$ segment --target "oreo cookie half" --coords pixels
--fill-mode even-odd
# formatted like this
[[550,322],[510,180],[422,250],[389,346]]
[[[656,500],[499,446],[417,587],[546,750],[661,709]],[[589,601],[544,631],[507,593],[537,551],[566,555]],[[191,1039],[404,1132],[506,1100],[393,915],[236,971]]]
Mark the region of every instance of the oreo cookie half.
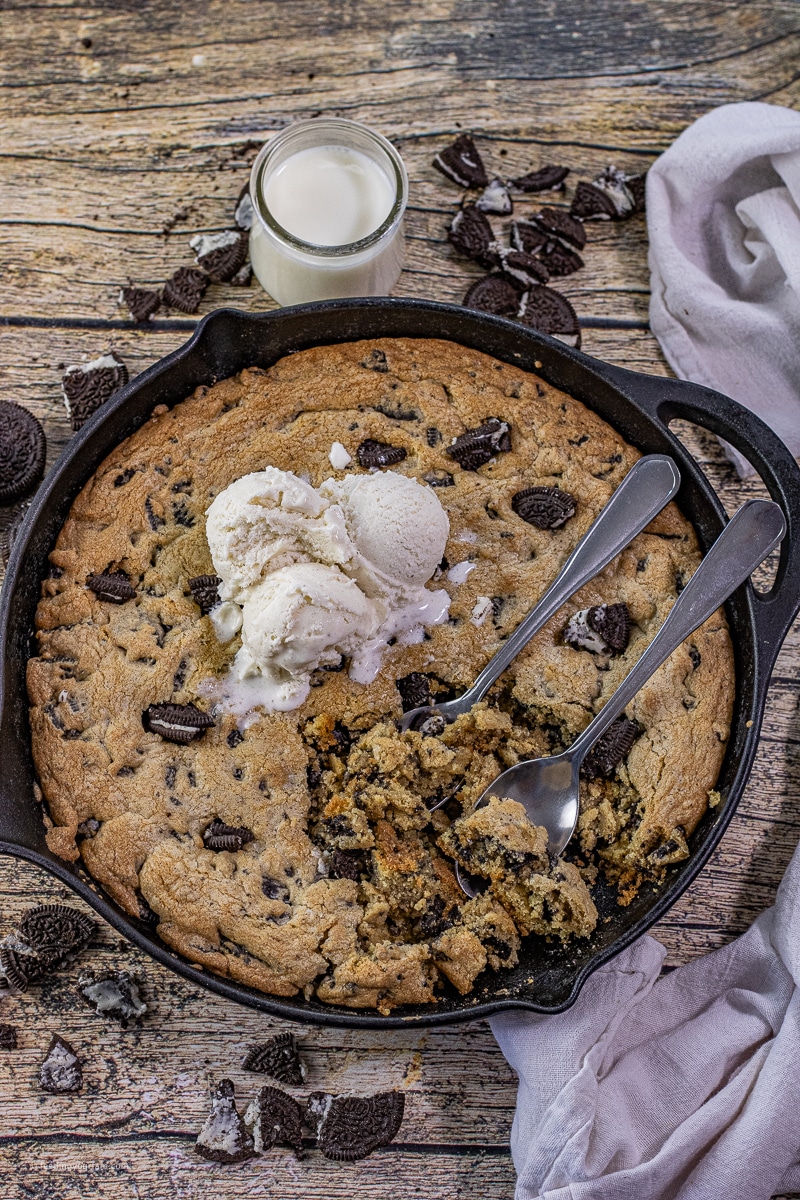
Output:
[[498,178],[494,178],[489,184],[476,202],[476,206],[481,212],[504,216],[512,212],[513,204],[506,184]]
[[462,134],[449,146],[435,156],[433,166],[453,182],[464,188],[486,187],[489,182],[481,157],[470,134]]
[[257,1152],[262,1153],[277,1145],[288,1145],[299,1159],[302,1153],[303,1108],[292,1096],[275,1087],[267,1086],[262,1088],[245,1113],[245,1123],[252,1133],[252,1140]]
[[582,221],[574,215],[563,210],[546,206],[537,214],[533,216],[532,221],[540,230],[551,237],[556,237],[566,242],[577,249],[582,249],[586,243],[586,234]]
[[316,1125],[318,1146],[323,1154],[331,1160],[352,1162],[365,1158],[376,1149],[389,1144],[399,1131],[403,1119],[405,1098],[403,1092],[393,1091],[365,1097],[349,1094],[334,1096],[316,1093],[309,1097],[307,1108],[308,1123]]
[[223,1079],[213,1088],[210,1112],[195,1142],[195,1149],[198,1154],[211,1161],[226,1163],[243,1162],[256,1154],[253,1140],[235,1105],[235,1090],[233,1082],[228,1079]]
[[62,377],[62,392],[66,408],[70,416],[73,430],[77,431],[101,405],[128,382],[129,374],[126,365],[112,352],[83,365],[69,366]]
[[180,267],[171,277],[164,286],[163,293],[164,302],[170,306],[191,315],[197,312],[209,282],[209,277],[202,271],[195,268]]
[[583,260],[576,251],[557,240],[550,241],[541,253],[541,260],[547,268],[551,277],[562,277],[573,273],[584,266]]
[[44,1061],[39,1072],[39,1085],[42,1090],[56,1094],[80,1091],[83,1081],[81,1064],[75,1051],[67,1041],[56,1034],[52,1038]]
[[570,172],[569,168],[553,165],[545,165],[545,166],[510,181],[517,190],[528,193],[533,193],[547,191],[564,191],[564,181]]
[[232,279],[248,260],[248,234],[237,229],[214,234],[198,234],[190,239],[190,247],[195,253],[197,266],[215,282],[226,282]]
[[502,249],[500,253],[501,268],[504,274],[516,282],[520,290],[526,289],[537,284],[545,284],[549,279],[549,270],[543,261],[536,257],[523,251]]
[[474,282],[465,294],[462,303],[466,307],[499,315],[515,315],[519,306],[519,293],[509,281],[500,275],[489,275]]
[[25,408],[11,401],[1,401],[0,406],[0,504],[17,499],[37,486],[43,476],[46,453],[46,441],[43,429],[37,418]]
[[570,206],[570,214],[583,221],[595,219],[610,220],[616,218],[616,210],[610,197],[590,183],[579,181]]
[[636,212],[645,211],[645,174],[627,175],[610,164],[603,172],[590,183],[581,182],[576,190],[570,212],[583,219],[608,219],[617,220],[626,219]]
[[254,1072],[266,1073],[280,1082],[293,1086],[301,1086],[305,1079],[305,1070],[298,1053],[295,1037],[291,1032],[285,1032],[274,1037],[265,1042],[252,1046],[242,1063],[242,1069]]
[[512,222],[510,230],[510,241],[513,248],[529,254],[534,254],[540,251],[549,244],[548,235],[541,230],[530,220],[520,219]]
[[545,286],[530,287],[523,297],[517,319],[529,327],[557,338],[578,349],[581,343],[580,327],[576,313],[569,300],[556,290]]
[[18,931],[21,939],[38,954],[45,953],[55,955],[59,961],[78,953],[86,947],[96,928],[95,922],[78,910],[66,905],[56,903],[36,906],[26,911],[21,919]]
[[566,643],[578,648],[601,654],[620,653],[627,647],[630,635],[631,623],[629,611],[625,602],[619,604],[594,606],[574,613],[563,632],[563,638]]
[[499,249],[490,225],[486,217],[473,203],[465,206],[456,213],[448,232],[448,239],[459,253],[487,268],[496,266],[499,259]]
[[584,760],[581,772],[588,778],[610,777],[629,752],[641,731],[638,725],[621,715],[591,749]]
[[157,312],[161,305],[162,297],[161,291],[129,286],[121,288],[119,295],[119,304],[128,308],[131,319],[137,323],[144,323]]

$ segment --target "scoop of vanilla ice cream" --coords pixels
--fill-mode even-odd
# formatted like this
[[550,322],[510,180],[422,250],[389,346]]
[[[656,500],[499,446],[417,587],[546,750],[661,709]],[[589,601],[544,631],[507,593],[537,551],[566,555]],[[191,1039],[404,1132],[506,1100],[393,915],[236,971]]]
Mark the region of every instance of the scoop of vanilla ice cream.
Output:
[[[382,576],[398,586],[421,587],[433,574],[443,555],[449,532],[449,519],[433,489],[419,483],[414,479],[392,471],[365,475],[348,475],[340,480],[329,479],[320,486],[319,493],[343,512],[346,531],[361,558]],[[353,562],[346,568],[369,591],[369,581]]]
[[206,534],[215,570],[222,580],[220,594],[222,599],[243,599],[251,588],[272,572],[294,562],[321,561],[330,564],[344,564],[354,557],[355,550],[347,532],[343,514],[308,483],[292,473],[268,466],[262,471],[243,476],[227,487],[214,500],[206,513]]
[[375,606],[364,594],[357,584],[335,567],[313,562],[298,562],[272,572],[251,590],[242,608],[242,659],[239,664],[250,663],[242,675],[258,671],[268,676],[283,672],[295,676],[306,674],[319,666],[337,663],[341,654],[351,654],[361,643],[375,636],[379,621]]

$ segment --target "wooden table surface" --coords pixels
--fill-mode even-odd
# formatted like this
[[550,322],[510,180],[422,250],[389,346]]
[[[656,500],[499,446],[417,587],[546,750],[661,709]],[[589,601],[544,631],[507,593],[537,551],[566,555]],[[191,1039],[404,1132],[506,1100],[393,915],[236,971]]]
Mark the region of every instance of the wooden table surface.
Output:
[[[453,254],[444,233],[461,193],[431,168],[432,156],[461,130],[472,129],[491,169],[510,176],[546,162],[564,163],[588,179],[610,162],[640,172],[695,118],[718,104],[755,98],[800,108],[800,22],[795,0],[706,2],[562,0],[559,5],[521,0],[358,0],[207,0],[199,4],[161,0],[126,5],[87,0],[5,0],[2,29],[0,396],[25,404],[44,421],[51,464],[71,436],[59,391],[62,368],[114,349],[135,374],[184,342],[196,321],[167,313],[141,329],[116,304],[121,282],[155,286],[191,258],[187,239],[197,231],[225,229],[258,145],[289,120],[324,114],[360,119],[394,140],[410,174],[407,265],[394,294],[458,301],[477,271]],[[75,1198],[324,1197],[418,1197],[422,1200],[512,1196],[515,1181],[508,1145],[516,1081],[483,1023],[424,1032],[360,1033],[303,1028],[310,1087],[337,1090],[406,1089],[407,1113],[397,1144],[354,1166],[330,1162],[313,1150],[299,1163],[283,1150],[234,1168],[198,1160],[192,1144],[207,1111],[209,1083],[229,1074],[246,1102],[261,1082],[239,1069],[244,1046],[285,1025],[198,991],[131,948],[102,922],[83,965],[135,967],[143,976],[150,1010],[140,1030],[123,1032],[81,1006],[74,994],[77,965],[26,995],[1,1001],[0,1019],[19,1027],[19,1050],[0,1053],[0,1197]],[[771,900],[800,831],[800,729],[797,722],[800,637],[795,627],[777,662],[758,756],[747,793],[721,845],[695,885],[655,930],[674,966],[716,947],[744,929]],[[598,357],[656,374],[669,373],[649,328],[646,225],[641,217],[620,224],[592,223],[584,270],[560,283],[582,318],[584,350]],[[0,935],[33,902],[71,897],[46,875],[9,858],[0,861]],[[52,1031],[69,1038],[85,1061],[85,1089],[75,1097],[46,1096],[34,1081]],[[685,426],[681,431],[731,510],[747,497],[764,494],[759,481],[740,483],[708,434]],[[260,312],[274,306],[262,290],[215,285],[200,313],[225,304]]]

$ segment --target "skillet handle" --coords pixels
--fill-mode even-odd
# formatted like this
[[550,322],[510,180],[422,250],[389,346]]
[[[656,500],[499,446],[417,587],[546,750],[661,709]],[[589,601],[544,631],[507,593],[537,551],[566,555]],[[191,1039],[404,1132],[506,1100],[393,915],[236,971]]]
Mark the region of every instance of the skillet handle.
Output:
[[748,459],[760,474],[773,500],[782,507],[788,529],[780,547],[780,557],[774,585],[766,592],[755,592],[754,614],[762,647],[771,649],[770,665],[800,608],[800,468],[784,443],[761,419],[728,396],[703,386],[673,379],[643,375],[601,362],[598,372],[627,394],[664,428],[665,435],[674,440],[667,424],[676,417],[691,421],[729,442]]

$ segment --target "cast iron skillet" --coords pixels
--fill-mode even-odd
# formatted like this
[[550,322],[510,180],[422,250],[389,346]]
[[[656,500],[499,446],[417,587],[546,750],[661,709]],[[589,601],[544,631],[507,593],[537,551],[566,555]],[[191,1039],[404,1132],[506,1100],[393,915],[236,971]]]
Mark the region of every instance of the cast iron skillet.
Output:
[[[0,719],[0,851],[28,860],[55,875],[140,948],[194,983],[249,1006],[288,1018],[325,1024],[383,1028],[446,1023],[519,1007],[549,1014],[571,1006],[589,974],[638,937],[669,909],[700,871],[723,834],[745,786],[756,749],[770,673],[782,641],[800,605],[800,472],[785,446],[760,420],[726,396],[697,385],[635,373],[605,364],[504,319],[450,305],[411,300],[371,299],[324,302],[255,316],[224,308],[204,318],[187,344],[141,374],[111,400],[76,434],[37,494],[18,535],[5,580],[0,611],[0,649],[3,659]],[[736,658],[737,692],[732,730],[718,786],[724,802],[706,814],[692,838],[690,858],[672,870],[663,888],[642,891],[628,908],[619,909],[610,890],[598,896],[601,921],[592,937],[561,950],[533,937],[525,940],[517,968],[498,974],[485,972],[471,996],[444,995],[436,1005],[401,1009],[389,1017],[304,1000],[273,997],[197,969],[162,943],[150,927],[124,913],[79,866],[60,861],[46,846],[41,808],[34,797],[24,665],[31,652],[34,613],[50,550],[74,496],[106,455],[146,420],[156,404],[174,405],[197,388],[252,365],[267,367],[284,354],[311,346],[365,338],[398,336],[447,338],[542,375],[550,382],[584,402],[643,452],[668,453],[678,462],[683,482],[677,500],[706,549],[724,526],[724,510],[703,473],[667,427],[672,418],[686,418],[727,439],[752,461],[787,517],[788,533],[782,545],[776,582],[768,593],[757,595],[749,583],[738,590],[727,606]]]

